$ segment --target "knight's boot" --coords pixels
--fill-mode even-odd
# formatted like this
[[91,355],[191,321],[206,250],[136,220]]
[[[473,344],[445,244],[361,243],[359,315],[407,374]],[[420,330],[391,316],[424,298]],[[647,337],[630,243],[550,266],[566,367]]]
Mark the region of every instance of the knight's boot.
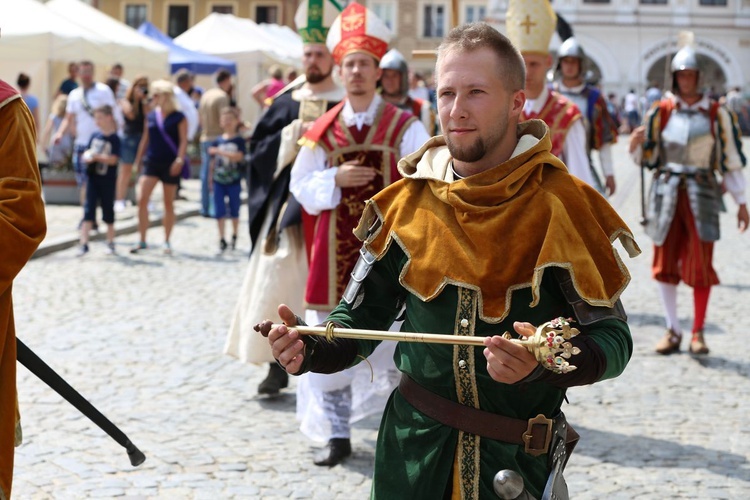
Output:
[[692,354],[704,355],[709,353],[709,349],[705,343],[704,334],[702,330],[693,333],[692,338],[689,349]]
[[655,348],[656,352],[663,355],[667,355],[676,352],[680,350],[680,346],[682,335],[677,333],[671,329],[667,329],[665,335],[657,344]]

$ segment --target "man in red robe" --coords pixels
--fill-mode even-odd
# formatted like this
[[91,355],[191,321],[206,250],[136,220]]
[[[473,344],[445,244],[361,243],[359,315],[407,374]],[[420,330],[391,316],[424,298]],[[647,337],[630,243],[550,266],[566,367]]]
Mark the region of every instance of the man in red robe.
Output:
[[[361,215],[365,201],[400,177],[396,167],[398,159],[417,150],[429,137],[420,122],[412,115],[384,101],[376,91],[376,84],[382,73],[378,63],[386,51],[390,33],[384,23],[363,6],[352,2],[334,22],[328,34],[327,45],[340,69],[341,80],[346,92],[346,99],[322,116],[301,139],[302,147],[291,170],[290,190],[307,214],[305,241],[310,251],[309,273],[305,291],[306,320],[311,324],[320,324],[340,300],[359,255],[360,241],[351,233]],[[384,346],[369,359],[375,371],[374,379],[382,384],[369,384],[362,390],[351,390],[358,368],[333,375],[311,374],[301,378],[298,387],[297,411],[302,431],[310,438],[328,441],[328,447],[313,460],[317,465],[334,465],[351,453],[350,422],[382,409],[397,380],[392,356],[394,346]],[[370,380],[369,370],[364,380]]]

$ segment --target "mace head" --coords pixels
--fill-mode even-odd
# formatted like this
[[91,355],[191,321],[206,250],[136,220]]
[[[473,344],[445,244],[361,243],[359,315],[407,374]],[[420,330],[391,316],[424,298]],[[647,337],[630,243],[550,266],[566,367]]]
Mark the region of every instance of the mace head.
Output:
[[512,500],[520,496],[524,490],[524,482],[522,477],[515,471],[506,469],[498,472],[493,479],[493,487],[496,494],[502,499]]

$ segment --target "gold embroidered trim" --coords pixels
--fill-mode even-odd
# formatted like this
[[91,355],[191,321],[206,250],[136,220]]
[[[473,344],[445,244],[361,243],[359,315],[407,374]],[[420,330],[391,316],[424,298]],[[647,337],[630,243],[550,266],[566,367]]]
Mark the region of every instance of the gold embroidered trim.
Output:
[[[463,431],[459,430],[457,452],[457,463],[459,467],[461,498],[465,500],[478,500],[479,496],[480,461],[480,437]],[[456,345],[453,349],[453,369],[458,403],[475,408],[479,408],[479,404],[476,377],[474,347],[465,345]],[[469,289],[458,287],[458,302],[454,327],[454,332],[458,335],[473,336],[475,332],[477,305],[477,293]]]

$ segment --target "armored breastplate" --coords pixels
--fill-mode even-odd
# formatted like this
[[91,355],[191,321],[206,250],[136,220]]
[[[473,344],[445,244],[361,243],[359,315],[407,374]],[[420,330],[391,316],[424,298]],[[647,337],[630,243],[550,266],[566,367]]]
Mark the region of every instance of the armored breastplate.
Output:
[[711,131],[711,122],[707,112],[691,110],[675,110],[671,115],[665,128],[662,132],[662,145],[665,163],[671,163],[702,168],[709,168],[713,149],[715,143]]

